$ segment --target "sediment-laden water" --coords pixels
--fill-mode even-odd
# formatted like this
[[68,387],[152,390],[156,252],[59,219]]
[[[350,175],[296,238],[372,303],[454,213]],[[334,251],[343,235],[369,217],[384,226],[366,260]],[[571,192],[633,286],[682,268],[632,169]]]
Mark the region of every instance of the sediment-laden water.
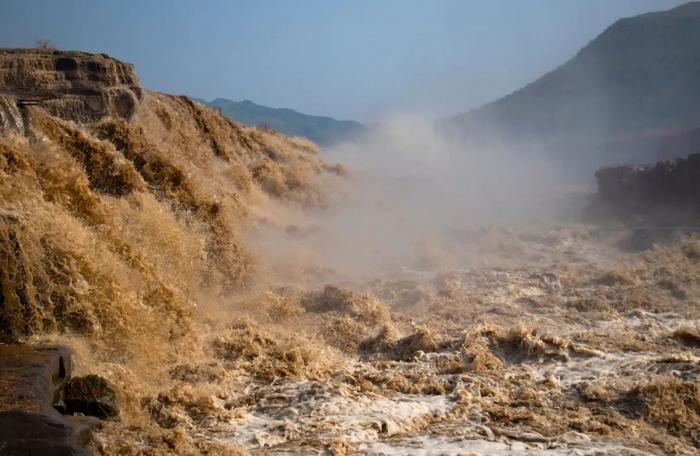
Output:
[[[527,454],[694,454],[700,446],[700,330],[700,242],[692,237],[663,237],[672,242],[639,252],[628,251],[633,234],[618,226],[511,223],[508,228],[476,228],[467,211],[451,216],[464,205],[449,182],[433,193],[425,191],[437,181],[469,183],[460,196],[483,194],[485,187],[505,182],[511,168],[491,153],[488,169],[494,176],[466,176],[443,157],[449,173],[404,179],[399,161],[405,149],[399,146],[385,163],[393,178],[380,184],[325,162],[313,144],[263,129],[242,127],[191,100],[137,89],[125,118],[88,111],[79,93],[50,104],[19,107],[13,96],[0,97],[0,333],[3,342],[62,342],[74,348],[75,374],[98,373],[113,383],[122,412],[119,420],[103,422],[91,446],[97,454],[384,454],[388,455]],[[518,191],[515,179],[505,189],[491,188],[493,199],[468,201],[485,217],[500,198]],[[372,211],[334,204],[365,184]],[[535,207],[549,209],[525,191],[513,204],[522,216]],[[26,68],[54,57],[46,51],[26,52]],[[390,241],[391,268],[372,262]],[[422,223],[425,212],[452,223],[449,227]],[[431,144],[406,138],[417,155]],[[342,231],[334,247],[328,228]],[[430,169],[419,159],[409,170]],[[451,202],[448,212],[440,213],[440,201]],[[397,233],[408,226],[422,233]],[[45,80],[64,82],[57,74]]]
[[[208,323],[208,358],[190,360],[170,370],[172,383],[144,403],[159,424],[187,441],[225,452],[235,448],[251,454],[305,455],[314,454],[456,455],[475,454],[599,455],[692,454],[698,444],[700,350],[700,315],[695,297],[699,267],[696,240],[631,254],[615,247],[621,233],[567,226],[552,229],[546,242],[523,232],[484,233],[511,241],[507,248],[483,253],[508,264],[513,246],[527,257],[537,252],[540,259],[531,266],[516,264],[443,272],[414,272],[366,283],[310,290],[277,286],[230,307],[244,309],[254,301],[257,317],[229,315],[229,320]],[[100,437],[112,445],[122,429],[110,426]]]

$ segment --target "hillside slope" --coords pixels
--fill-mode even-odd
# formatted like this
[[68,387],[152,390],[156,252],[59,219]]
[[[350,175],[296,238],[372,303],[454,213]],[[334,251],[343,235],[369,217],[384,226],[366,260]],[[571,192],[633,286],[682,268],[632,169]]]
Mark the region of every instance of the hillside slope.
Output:
[[220,109],[223,114],[233,120],[249,126],[264,126],[290,136],[304,137],[323,147],[329,146],[358,136],[365,130],[365,126],[355,121],[337,120],[329,117],[308,115],[286,108],[274,108],[258,105],[248,100],[237,102],[221,98],[218,98],[210,102],[201,101],[213,108]]
[[467,134],[481,134],[486,130],[518,141],[595,143],[622,136],[628,136],[659,129],[689,128],[700,124],[700,8],[700,2],[692,2],[668,11],[650,13],[617,21],[563,65],[523,88],[501,99],[449,120],[450,127]]

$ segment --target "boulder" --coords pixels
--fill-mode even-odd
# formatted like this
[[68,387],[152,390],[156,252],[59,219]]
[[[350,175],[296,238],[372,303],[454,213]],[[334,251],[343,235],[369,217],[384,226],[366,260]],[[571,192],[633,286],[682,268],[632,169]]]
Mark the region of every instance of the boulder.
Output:
[[116,403],[114,390],[104,378],[96,375],[86,375],[88,376],[74,378],[69,381],[64,390],[63,401],[65,405],[65,413],[70,414],[80,414],[98,417],[103,419],[117,416],[119,412]]
[[81,448],[89,441],[90,432],[97,422],[82,418],[76,419],[66,419],[54,407],[71,375],[71,353],[68,347],[19,345],[0,345],[0,456],[8,455],[47,456],[82,456],[88,454]]

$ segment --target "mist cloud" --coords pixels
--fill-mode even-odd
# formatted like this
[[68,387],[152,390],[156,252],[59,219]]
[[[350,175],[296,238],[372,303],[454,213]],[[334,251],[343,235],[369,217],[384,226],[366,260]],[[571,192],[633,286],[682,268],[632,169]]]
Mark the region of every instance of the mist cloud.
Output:
[[561,217],[570,201],[560,166],[532,149],[525,152],[504,144],[480,148],[447,138],[435,127],[433,122],[418,115],[403,114],[387,117],[365,137],[354,142],[347,142],[322,152],[324,160],[344,163],[351,173],[340,191],[340,201],[330,208],[306,212],[290,226],[273,229],[265,236],[265,258],[273,258],[271,268],[297,277],[310,267],[323,276],[323,271],[346,278],[378,277],[401,272],[465,266],[474,263],[474,251],[461,245],[459,234],[492,226],[512,227],[545,223]]

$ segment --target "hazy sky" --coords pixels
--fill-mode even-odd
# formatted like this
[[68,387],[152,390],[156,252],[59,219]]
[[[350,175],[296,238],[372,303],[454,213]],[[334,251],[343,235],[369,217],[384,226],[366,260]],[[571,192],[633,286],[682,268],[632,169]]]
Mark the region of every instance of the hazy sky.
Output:
[[135,64],[143,85],[150,89],[205,98],[249,99],[264,105],[293,108],[303,112],[369,121],[386,112],[410,110],[443,117],[456,114],[506,94],[559,65],[618,18],[669,8],[686,2],[675,0],[400,0],[388,1],[372,0],[338,1],[328,0],[186,1],[164,0],[119,1],[77,0],[0,0],[0,47],[32,47],[37,38],[51,39],[57,47],[105,53]]

